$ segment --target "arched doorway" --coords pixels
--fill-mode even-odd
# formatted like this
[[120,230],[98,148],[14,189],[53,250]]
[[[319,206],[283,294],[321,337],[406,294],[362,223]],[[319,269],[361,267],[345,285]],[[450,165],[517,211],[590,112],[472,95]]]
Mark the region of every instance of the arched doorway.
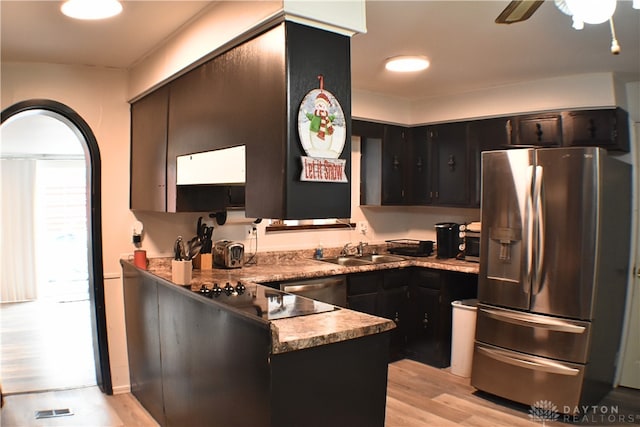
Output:
[[16,103],[1,112],[1,124],[26,114],[40,114],[54,117],[67,125],[84,144],[87,178],[87,241],[89,250],[88,263],[88,272],[90,312],[96,382],[103,393],[112,394],[112,386],[109,357],[107,334],[102,257],[101,212],[101,163],[99,149],[95,136],[86,122],[73,110],[67,106],[56,101],[41,99],[36,99]]

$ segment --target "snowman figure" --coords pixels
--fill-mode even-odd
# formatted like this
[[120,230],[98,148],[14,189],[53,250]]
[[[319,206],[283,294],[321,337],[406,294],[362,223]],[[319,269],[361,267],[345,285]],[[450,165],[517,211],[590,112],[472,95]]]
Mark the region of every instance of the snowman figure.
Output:
[[334,132],[333,123],[335,116],[329,113],[329,109],[331,106],[331,102],[328,96],[321,90],[314,100],[314,112],[312,113],[307,112],[306,115],[310,122],[309,126],[311,145],[318,150],[327,150],[331,146],[332,136]]

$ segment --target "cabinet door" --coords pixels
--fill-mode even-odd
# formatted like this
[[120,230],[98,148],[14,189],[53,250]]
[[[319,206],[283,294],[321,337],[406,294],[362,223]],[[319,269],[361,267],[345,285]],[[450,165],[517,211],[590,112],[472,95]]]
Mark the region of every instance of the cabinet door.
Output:
[[413,205],[426,205],[430,203],[430,175],[431,169],[429,161],[427,127],[424,126],[411,129],[409,141],[410,152],[408,159],[409,172],[408,189],[408,204]]
[[377,315],[394,321],[396,325],[395,329],[391,331],[390,344],[390,356],[391,360],[398,360],[404,356],[404,350],[407,342],[408,312],[408,285],[394,288],[382,290],[379,294],[379,306]]
[[628,114],[623,110],[617,107],[616,109],[577,111],[571,111],[563,114],[563,127],[564,145],[569,146],[597,146],[612,150],[624,152],[629,152]]
[[369,293],[367,294],[362,294],[350,296],[347,297],[347,307],[351,310],[357,311],[373,315],[378,315],[378,300],[377,293]]
[[413,287],[410,292],[410,298],[412,309],[412,320],[414,328],[409,338],[406,353],[409,358],[435,366],[442,367],[447,366],[445,343],[441,338],[441,316],[440,291],[436,289],[424,287]]
[[161,212],[166,212],[166,173],[167,159],[166,155],[167,143],[168,87],[162,87],[132,104],[131,109],[131,147],[130,170],[130,209]]
[[382,147],[385,125],[378,123],[355,120],[352,123],[353,135],[360,137],[360,205],[376,205],[378,206],[382,204],[382,175],[381,171],[382,167]]
[[437,205],[462,206],[469,204],[469,186],[468,177],[469,171],[467,155],[467,123],[451,123],[447,124],[434,126],[429,128],[429,135],[433,170],[432,203]]
[[123,264],[123,288],[126,332],[131,392],[160,425],[166,425],[163,402],[162,368],[160,354],[159,318],[158,301],[158,286],[155,280],[142,274],[131,265]]
[[400,205],[405,203],[405,176],[407,168],[406,161],[406,129],[398,126],[385,126],[382,151],[382,205]]
[[515,119],[516,128],[515,129],[516,135],[515,142],[517,145],[550,147],[555,146],[559,146],[562,144],[561,121],[559,114],[546,114],[548,115],[525,116]]
[[496,118],[494,119],[478,120],[470,122],[468,128],[469,172],[470,206],[475,207],[480,207],[481,187],[481,158],[482,152],[508,148],[511,136],[511,120],[508,118]]

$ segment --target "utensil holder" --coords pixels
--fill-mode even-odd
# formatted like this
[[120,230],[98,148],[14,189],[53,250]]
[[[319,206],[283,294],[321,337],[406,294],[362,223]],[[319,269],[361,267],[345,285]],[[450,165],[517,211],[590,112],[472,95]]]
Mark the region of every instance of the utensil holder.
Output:
[[206,270],[211,270],[213,265],[213,260],[212,253],[200,253],[194,258],[193,262],[193,266],[195,269]]
[[175,284],[182,285],[189,285],[192,278],[192,274],[193,264],[191,260],[186,261],[176,260],[172,260],[172,280]]

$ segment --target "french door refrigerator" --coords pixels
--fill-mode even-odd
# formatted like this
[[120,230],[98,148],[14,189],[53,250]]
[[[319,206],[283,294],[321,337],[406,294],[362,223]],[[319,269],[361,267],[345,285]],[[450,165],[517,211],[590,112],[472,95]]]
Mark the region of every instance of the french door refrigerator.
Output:
[[631,166],[609,156],[603,149],[592,147],[517,149],[482,153],[481,251],[478,291],[479,301],[471,384],[480,390],[531,406],[555,405],[559,413],[576,413],[580,405],[595,404],[611,389],[614,379],[623,321],[629,264],[631,199]]

